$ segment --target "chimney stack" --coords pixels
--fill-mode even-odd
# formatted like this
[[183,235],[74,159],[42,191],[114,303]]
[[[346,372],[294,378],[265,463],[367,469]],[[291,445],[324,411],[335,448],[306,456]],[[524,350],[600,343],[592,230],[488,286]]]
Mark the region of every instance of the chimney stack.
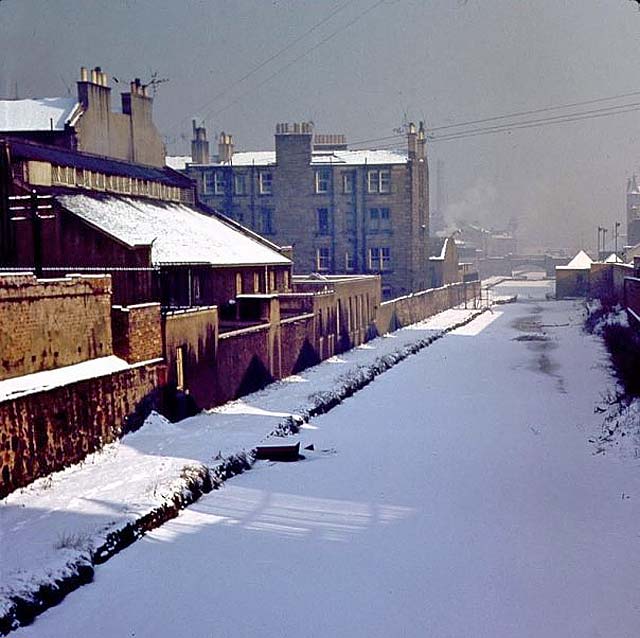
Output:
[[419,125],[417,140],[417,155],[419,159],[424,159],[426,156],[426,135],[424,122],[420,120]]
[[300,123],[278,123],[276,126],[275,143],[276,153],[276,161],[278,165],[304,166],[311,164],[313,145],[313,122],[302,122]]
[[233,154],[234,148],[233,139],[232,135],[228,135],[223,132],[219,135],[218,146],[218,161],[226,163],[231,162]]
[[193,134],[191,145],[192,162],[196,164],[210,164],[209,143],[207,140],[206,129],[203,124],[200,128],[196,124],[195,118],[192,122]]
[[417,154],[417,137],[415,124],[412,121],[408,126],[407,140],[408,148],[408,155],[409,159],[415,159]]

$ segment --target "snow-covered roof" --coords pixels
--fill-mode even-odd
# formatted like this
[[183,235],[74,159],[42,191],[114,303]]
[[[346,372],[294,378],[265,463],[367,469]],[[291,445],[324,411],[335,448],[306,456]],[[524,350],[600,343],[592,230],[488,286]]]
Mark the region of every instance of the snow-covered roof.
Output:
[[72,122],[81,111],[81,107],[75,98],[59,98],[47,98],[16,100],[0,100],[0,131],[6,132],[64,130],[65,124]]
[[[330,151],[313,151],[311,165],[318,165],[330,164],[335,165],[379,165],[404,164],[408,161],[406,153],[390,150],[334,150]],[[210,166],[270,166],[276,164],[276,151],[248,151],[234,153],[231,162],[212,162]],[[173,168],[176,168],[169,163],[169,157],[166,163]],[[171,158],[177,161],[180,158]]]
[[574,257],[566,266],[559,266],[556,268],[563,269],[583,269],[587,270],[591,268],[593,261],[585,251],[581,250]]
[[55,197],[61,205],[87,222],[129,246],[151,246],[151,257],[153,265],[172,264],[208,264],[218,266],[242,265],[287,264],[292,263],[266,241],[256,237],[249,231],[239,228],[218,216],[204,214],[184,204],[109,195],[68,194]]
[[181,171],[185,169],[187,164],[192,162],[191,156],[165,156],[165,165],[174,170]]
[[407,163],[407,154],[398,151],[390,150],[336,150],[330,151],[314,152],[312,158],[312,164],[332,164],[365,165],[363,164],[376,165],[403,164]]
[[619,256],[614,253],[611,253],[604,261],[604,263],[624,263],[624,262]]

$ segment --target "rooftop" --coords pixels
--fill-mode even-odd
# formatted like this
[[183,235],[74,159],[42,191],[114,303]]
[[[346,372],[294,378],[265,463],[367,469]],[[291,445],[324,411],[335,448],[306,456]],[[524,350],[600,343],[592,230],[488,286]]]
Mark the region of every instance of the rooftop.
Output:
[[[407,160],[407,153],[393,150],[337,150],[325,151],[313,151],[311,165],[378,165],[405,164]],[[276,151],[246,151],[234,153],[231,161],[223,162],[213,161],[205,166],[271,166],[276,164]],[[166,157],[167,165],[178,170],[183,170],[190,163],[190,157],[186,156]]]
[[46,98],[15,100],[0,100],[0,132],[48,131],[59,131],[64,130],[66,124],[72,123],[81,111],[81,107],[75,98],[68,98],[57,97],[53,98]]
[[12,158],[41,161],[61,166],[69,166],[114,175],[121,175],[134,178],[150,180],[182,188],[191,188],[192,184],[190,179],[168,167],[155,167],[83,152],[76,151],[19,139],[13,139],[9,137],[8,141],[10,145]]
[[291,264],[290,260],[283,256],[274,245],[218,215],[206,215],[187,205],[132,197],[94,193],[57,195],[56,199],[63,207],[95,227],[131,247],[142,246],[151,246],[151,259],[154,266],[173,264],[205,264],[218,266]]

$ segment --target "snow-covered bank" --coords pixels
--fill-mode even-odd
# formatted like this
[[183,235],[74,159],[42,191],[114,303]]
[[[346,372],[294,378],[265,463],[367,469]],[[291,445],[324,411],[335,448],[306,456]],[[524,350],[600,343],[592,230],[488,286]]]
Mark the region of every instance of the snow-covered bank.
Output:
[[78,465],[40,480],[0,501],[0,544],[13,550],[0,554],[0,631],[30,620],[33,616],[60,600],[70,591],[92,579],[94,564],[103,562],[146,532],[173,517],[185,506],[232,475],[250,466],[252,448],[271,433],[286,433],[311,416],[324,413],[367,384],[376,376],[457,326],[468,323],[480,310],[453,309],[415,325],[385,336],[254,394],[210,412],[173,424],[156,415],[148,420],[143,428],[94,454]]
[[95,581],[40,617],[32,627],[18,630],[16,638],[137,636],[143,638],[234,636],[243,637],[376,638],[380,636],[472,638],[631,638],[640,624],[637,581],[640,474],[637,462],[622,460],[611,454],[595,456],[589,439],[601,426],[602,414],[593,413],[602,393],[613,385],[602,341],[582,331],[582,308],[572,302],[508,304],[487,313],[382,375],[355,396],[301,428],[300,442],[316,446],[301,463],[257,463],[252,471],[232,479],[96,571]]

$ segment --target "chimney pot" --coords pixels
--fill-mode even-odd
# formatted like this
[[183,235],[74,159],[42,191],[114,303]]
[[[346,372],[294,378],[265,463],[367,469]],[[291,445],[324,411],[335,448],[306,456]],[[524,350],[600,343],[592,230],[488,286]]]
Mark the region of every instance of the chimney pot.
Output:
[[83,82],[87,82],[89,78],[88,70],[86,67],[82,66],[80,69],[80,81]]
[[91,83],[93,84],[97,84],[98,82],[97,71],[94,69],[92,69],[91,72]]

